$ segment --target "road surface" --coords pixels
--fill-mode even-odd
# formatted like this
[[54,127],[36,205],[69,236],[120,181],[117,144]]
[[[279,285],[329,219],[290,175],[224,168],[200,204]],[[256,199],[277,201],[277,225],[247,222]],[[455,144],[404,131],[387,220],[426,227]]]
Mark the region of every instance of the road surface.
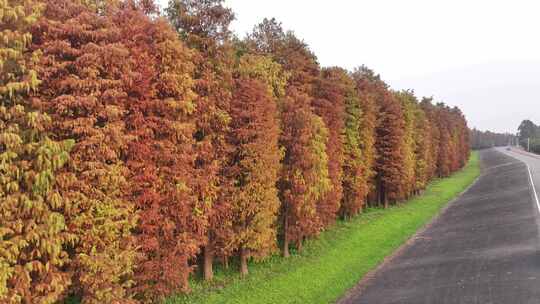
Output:
[[540,158],[500,148],[481,151],[482,174],[476,183],[441,214],[430,227],[416,237],[415,241],[383,266],[370,278],[361,282],[337,303],[344,304],[436,304],[452,303],[466,304],[470,303],[487,304],[505,303],[518,304],[540,304],[540,244],[539,240],[540,214],[533,188],[540,189]]

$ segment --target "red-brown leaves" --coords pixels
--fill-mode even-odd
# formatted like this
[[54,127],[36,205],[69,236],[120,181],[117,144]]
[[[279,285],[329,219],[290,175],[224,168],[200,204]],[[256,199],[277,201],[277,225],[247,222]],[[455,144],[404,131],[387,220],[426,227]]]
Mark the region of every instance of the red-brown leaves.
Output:
[[192,115],[195,109],[195,95],[192,90],[194,82],[191,77],[194,68],[191,62],[191,52],[183,46],[176,34],[162,19],[153,20],[137,9],[126,8],[118,12],[114,20],[122,30],[122,44],[128,48],[134,61],[130,74],[133,78],[125,84],[127,96],[124,106],[126,110],[126,128],[133,139],[125,152],[126,163],[130,171],[131,185],[126,197],[133,202],[141,214],[135,234],[143,255],[136,270],[136,292],[145,298],[156,299],[177,290],[188,290],[188,277],[193,269],[190,262],[199,251],[206,234],[206,206],[197,199],[194,192],[197,182],[194,170],[195,160],[193,135],[195,127]]
[[[15,237],[36,237],[49,248],[42,250],[33,243],[17,244],[17,254],[0,253],[0,301],[20,295],[26,302],[55,301],[65,294],[74,293],[86,303],[123,303],[156,301],[176,291],[188,292],[188,280],[204,248],[204,275],[210,280],[215,255],[225,259],[238,254],[245,275],[249,257],[263,258],[275,250],[277,234],[282,235],[285,256],[292,240],[300,251],[302,242],[333,223],[338,212],[344,219],[358,214],[369,199],[385,206],[420,191],[435,176],[447,176],[464,165],[470,152],[467,125],[461,111],[426,99],[419,103],[411,92],[393,92],[378,76],[363,66],[353,73],[337,68],[320,69],[315,56],[301,39],[283,29],[275,19],[263,21],[245,41],[231,40],[229,26],[234,14],[219,0],[172,0],[167,12],[176,31],[158,15],[154,1],[114,0],[46,0],[40,21],[18,15],[40,7],[34,6],[15,12],[10,6],[21,1],[8,1],[11,22],[6,26],[17,31],[0,33],[9,44],[1,54],[0,94],[5,102],[0,109],[0,151],[3,159],[0,188],[0,250],[13,245]],[[34,205],[32,212],[20,212],[20,203]],[[29,30],[33,35],[30,48],[26,49]]]
[[314,91],[316,96],[313,102],[314,112],[323,118],[325,124],[329,131],[328,140],[325,144],[328,157],[328,169],[329,177],[332,183],[332,187],[318,203],[317,208],[322,227],[324,228],[333,223],[337,215],[343,195],[343,187],[342,182],[343,178],[344,144],[345,103],[345,99],[353,97],[347,94],[354,94],[354,86],[346,71],[337,68],[323,69]]
[[379,111],[376,132],[376,142],[375,144],[378,157],[375,166],[377,185],[379,193],[379,202],[387,206],[390,201],[395,201],[403,198],[402,182],[404,175],[404,156],[401,149],[403,144],[404,124],[402,109],[400,103],[394,98],[390,92],[383,92],[378,101]]
[[236,85],[230,111],[232,119],[230,129],[229,140],[233,148],[227,167],[228,177],[234,182],[231,189],[233,225],[234,234],[233,243],[235,248],[256,258],[263,258],[273,251],[277,246],[276,232],[276,222],[279,205],[276,183],[280,167],[281,152],[278,146],[279,128],[277,117],[277,106],[265,87],[260,81],[243,78],[236,80]]
[[317,213],[317,203],[324,197],[331,187],[330,180],[328,176],[328,160],[326,150],[326,143],[328,139],[328,130],[321,118],[312,112],[309,106],[309,97],[292,89],[290,89],[283,106],[282,121],[282,134],[281,143],[285,149],[285,156],[283,162],[282,175],[278,185],[281,192],[284,241],[284,254],[288,256],[288,241],[297,241],[297,249],[301,248],[304,237],[317,234],[321,231],[320,219]]
[[35,1],[2,1],[0,5],[0,20],[1,24],[0,37],[0,212],[0,303],[53,303],[60,300],[71,284],[71,275],[64,270],[69,259],[66,249],[75,236],[67,228],[65,213],[70,207],[70,202],[59,194],[59,186],[56,181],[57,175],[68,162],[72,141],[53,141],[48,137],[52,118],[32,106],[30,95],[37,89],[39,82],[36,76],[35,65],[39,58],[39,52],[28,50],[31,42],[30,27],[34,25],[41,12],[42,5]]
[[127,95],[123,86],[123,78],[130,70],[129,50],[119,44],[120,32],[110,18],[95,14],[85,6],[71,1],[47,1],[44,16],[33,29],[33,48],[42,50],[43,55],[38,67],[38,74],[42,81],[39,91],[38,106],[52,115],[54,124],[53,135],[56,139],[75,139],[75,145],[71,153],[72,162],[67,170],[59,177],[62,195],[72,203],[66,219],[70,232],[77,236],[70,251],[72,260],[69,266],[74,276],[75,287],[88,303],[119,301],[129,301],[127,290],[130,286],[135,252],[130,231],[136,219],[132,203],[124,199],[124,192],[127,186],[127,171],[122,158],[130,138],[126,131],[123,119],[125,112],[122,102]]
[[226,260],[235,250],[232,227],[231,193],[230,189],[233,182],[227,175],[228,168],[225,163],[232,148],[227,141],[227,136],[231,119],[229,111],[234,85],[232,71],[234,67],[234,51],[227,39],[230,33],[228,26],[234,17],[231,11],[223,6],[221,0],[198,1],[186,0],[170,1],[167,13],[172,24],[185,43],[194,49],[194,55],[191,59],[195,66],[194,80],[195,80],[194,90],[197,94],[194,117],[195,129],[194,133],[196,154],[195,171],[197,184],[193,189],[199,203],[207,206],[208,229],[205,244],[204,257],[206,262],[203,264],[205,279],[212,280],[212,265],[215,255],[219,256]]
[[451,108],[442,103],[438,103],[435,108],[435,119],[434,123],[437,127],[439,132],[439,142],[437,162],[437,176],[444,177],[449,175],[464,165],[469,156],[469,141],[468,128],[465,119],[458,108]]

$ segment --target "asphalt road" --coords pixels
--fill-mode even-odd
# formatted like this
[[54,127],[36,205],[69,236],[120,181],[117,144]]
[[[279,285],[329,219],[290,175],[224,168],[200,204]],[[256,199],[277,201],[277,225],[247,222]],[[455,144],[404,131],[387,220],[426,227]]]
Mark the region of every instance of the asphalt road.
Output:
[[[501,149],[481,150],[482,175],[470,189],[454,202],[423,232],[394,258],[385,264],[369,279],[363,281],[338,303],[343,304],[361,303],[370,304],[436,304],[453,303],[466,304],[471,303],[486,304],[505,303],[518,304],[540,304],[540,216],[531,181],[531,176],[536,188],[540,190],[540,157]],[[532,173],[530,178],[528,167]]]

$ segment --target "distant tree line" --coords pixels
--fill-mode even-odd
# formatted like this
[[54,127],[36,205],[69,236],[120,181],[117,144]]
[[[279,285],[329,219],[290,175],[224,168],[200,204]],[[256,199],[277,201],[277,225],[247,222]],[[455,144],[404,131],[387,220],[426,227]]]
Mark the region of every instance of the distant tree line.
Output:
[[244,39],[236,38],[228,28],[235,15],[218,0],[171,0],[164,18],[151,0],[0,0],[0,255],[0,303],[56,303],[73,294],[86,303],[123,303],[156,302],[173,293],[189,291],[189,277],[199,269],[206,280],[212,280],[214,264],[234,262],[243,276],[248,274],[248,260],[261,260],[277,252],[289,257],[290,251],[301,252],[304,241],[333,225],[337,219],[348,219],[361,213],[366,206],[388,207],[421,192],[433,178],[447,176],[464,166],[469,156],[470,136],[465,117],[458,108],[435,102],[430,98],[417,99],[412,91],[393,91],[377,74],[363,65],[351,72],[338,67],[321,68],[308,46],[274,19],[265,19]]
[[519,144],[525,149],[529,149],[529,151],[536,153],[540,153],[540,127],[530,120],[527,119],[522,121],[518,127],[518,132]]
[[481,149],[511,145],[517,144],[517,139],[516,135],[509,133],[496,133],[489,131],[481,131],[473,128],[470,132],[471,148],[476,150]]

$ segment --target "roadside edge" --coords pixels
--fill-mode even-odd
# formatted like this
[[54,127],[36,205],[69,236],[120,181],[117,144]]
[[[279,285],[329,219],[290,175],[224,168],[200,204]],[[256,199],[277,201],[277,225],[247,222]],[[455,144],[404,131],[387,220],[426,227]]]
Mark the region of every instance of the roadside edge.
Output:
[[480,168],[481,172],[472,183],[455,197],[448,202],[431,220],[419,229],[405,242],[401,245],[392,253],[384,258],[380,264],[368,272],[359,280],[357,284],[346,292],[341,298],[336,301],[336,304],[354,304],[353,300],[360,294],[361,294],[371,280],[375,277],[377,273],[389,263],[401,255],[404,251],[415,243],[417,239],[420,239],[422,234],[431,227],[438,222],[442,215],[446,213],[448,209],[452,207],[455,203],[476,184],[483,175],[483,171],[485,171],[481,163],[481,158],[479,154]]

